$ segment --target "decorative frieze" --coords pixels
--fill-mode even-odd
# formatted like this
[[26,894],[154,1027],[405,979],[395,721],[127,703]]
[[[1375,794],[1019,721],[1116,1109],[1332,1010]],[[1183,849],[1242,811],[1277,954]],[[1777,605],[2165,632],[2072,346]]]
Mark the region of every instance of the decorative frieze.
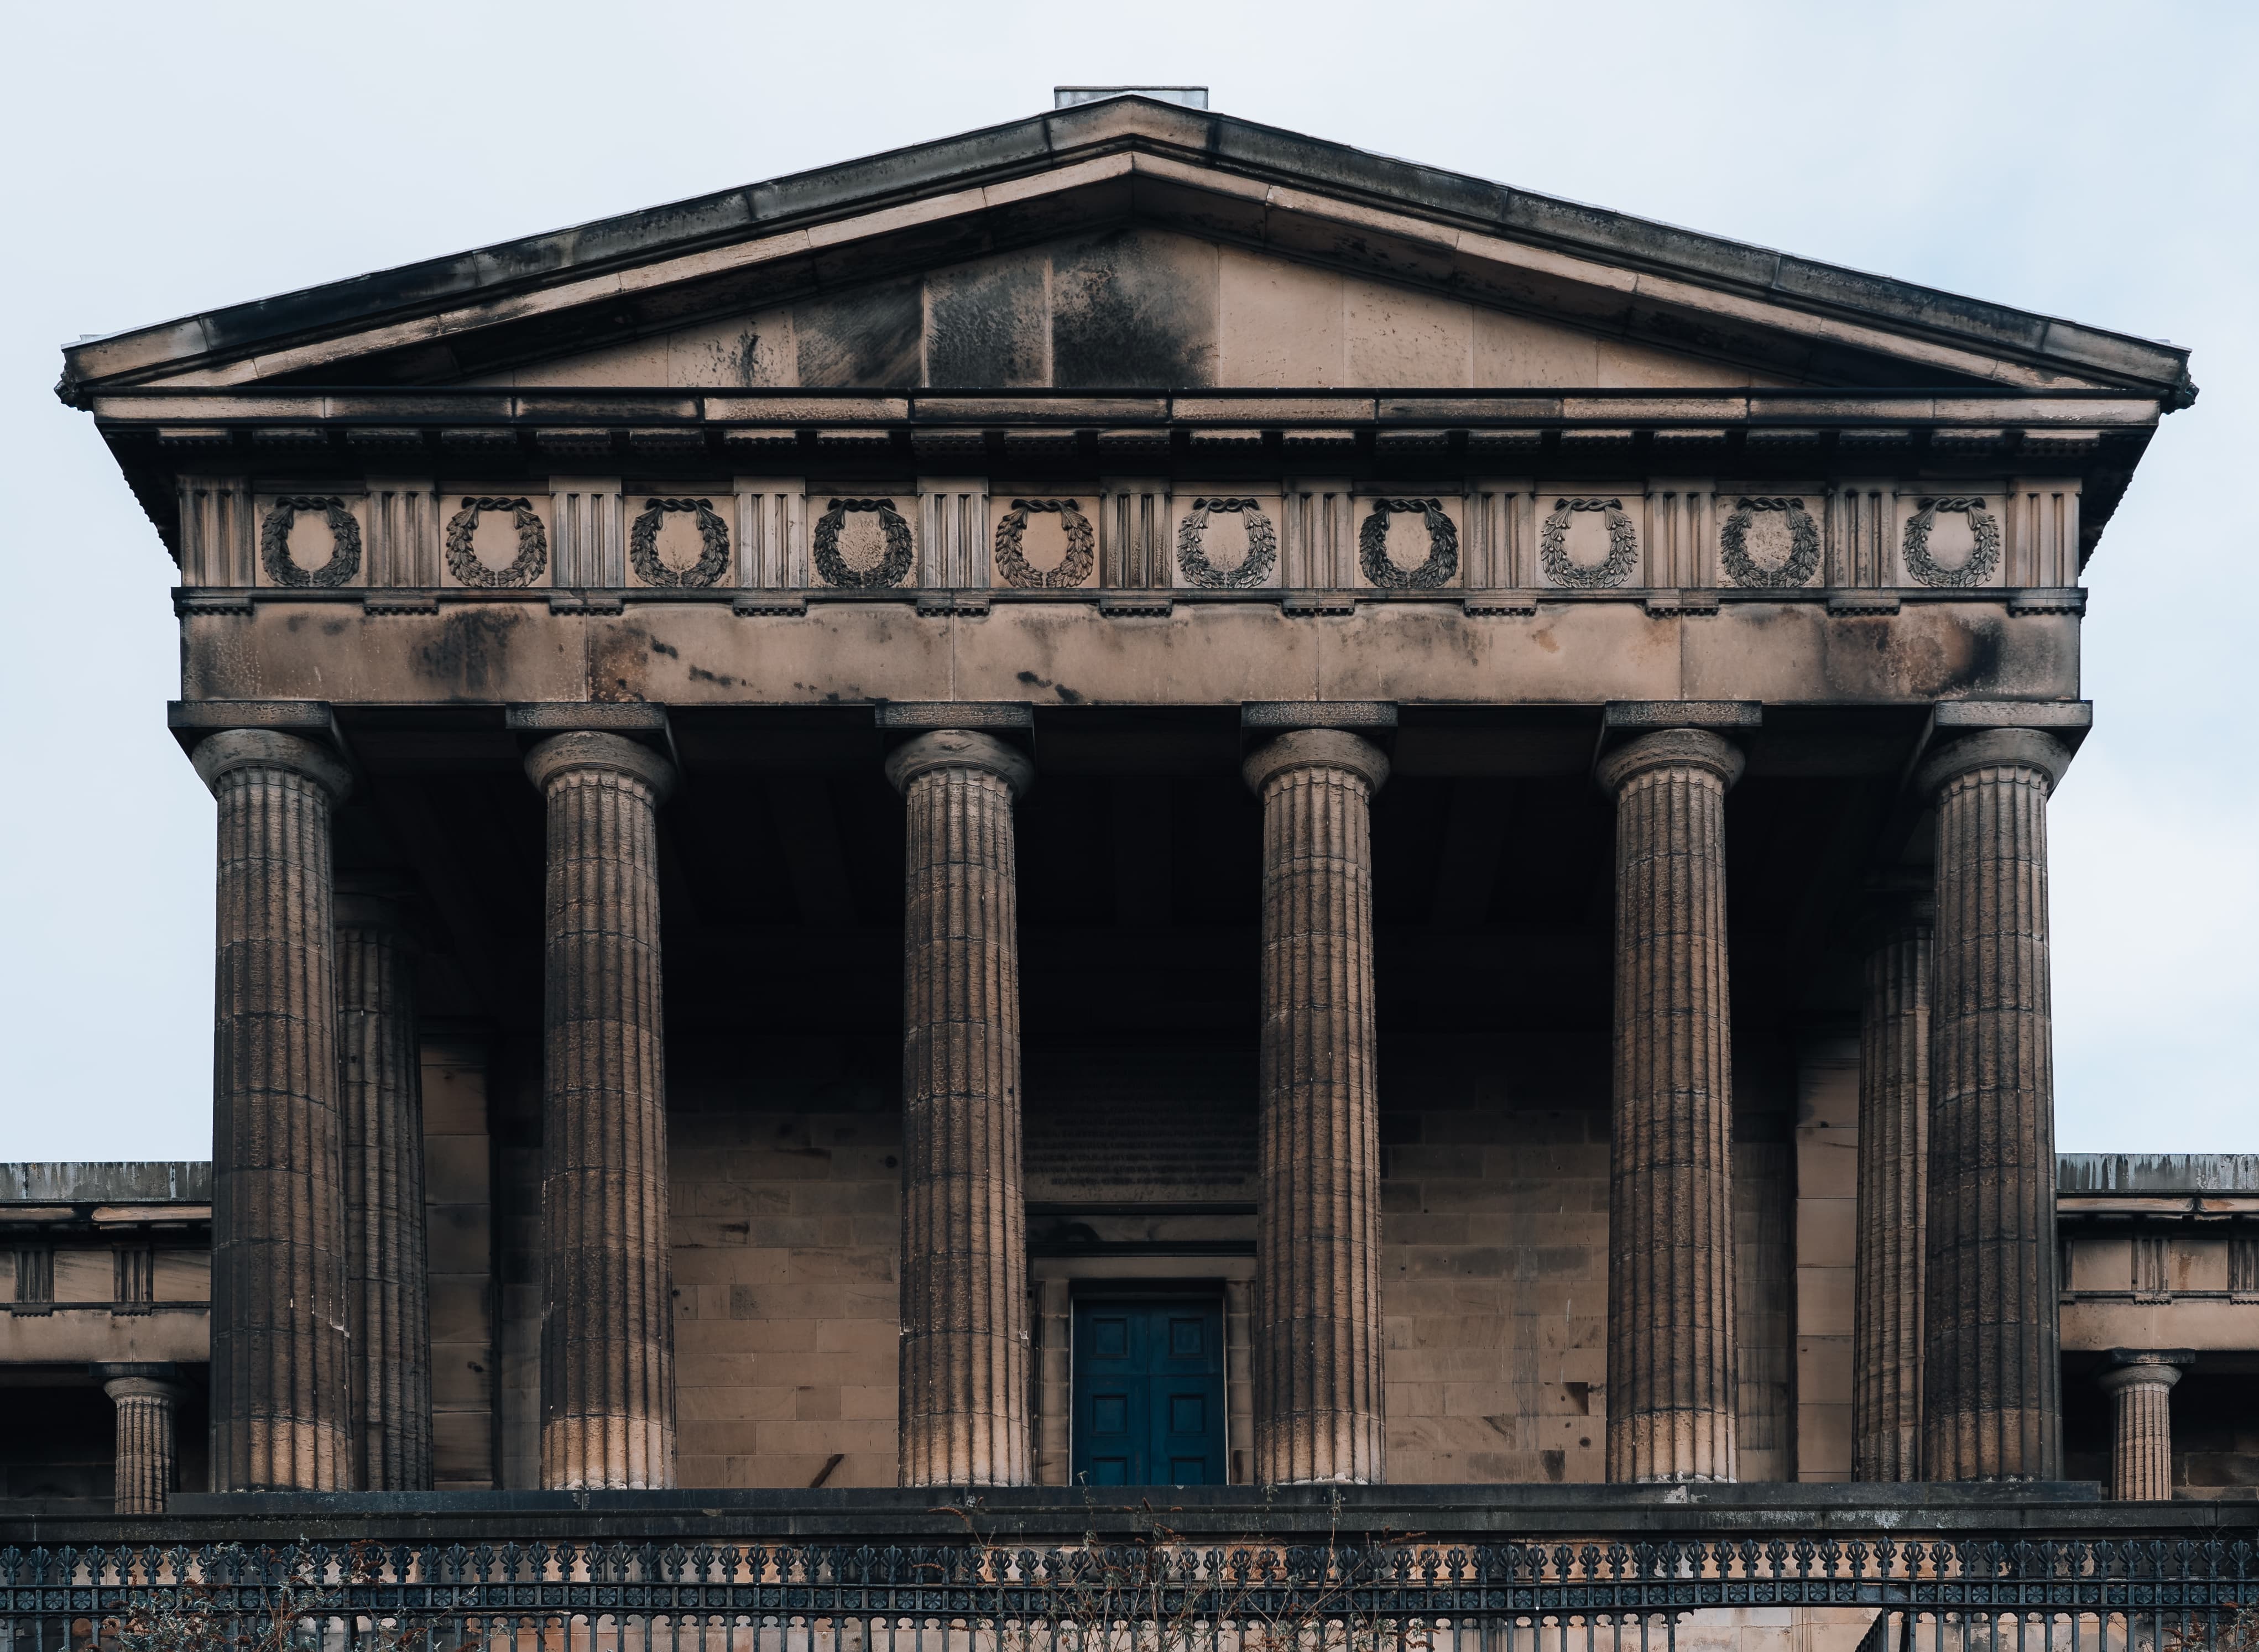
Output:
[[450,493],[442,499],[442,509],[449,511],[443,533],[445,584],[484,590],[545,587],[552,584],[549,524],[545,519],[549,496],[500,491]]
[[1707,481],[1669,481],[1653,482],[1646,500],[1646,538],[1650,585],[1674,591],[1707,587],[1721,583],[1717,566],[1718,510],[1714,486]]
[[630,522],[627,533],[629,560],[635,580],[644,586],[662,588],[709,588],[723,583],[732,565],[729,527],[709,497],[654,496],[641,500],[643,508]]
[[999,587],[1030,590],[1080,588],[1091,583],[1097,565],[1097,534],[1080,499],[1071,497],[1016,497],[991,501],[995,523],[993,538],[994,569]]
[[1357,585],[1356,516],[1358,506],[1349,478],[1295,478],[1286,482],[1280,510],[1284,585],[1290,589],[1339,589]]
[[332,588],[360,583],[363,569],[363,534],[359,512],[361,498],[333,491],[263,495],[258,499],[257,584],[279,587]]
[[2004,544],[2001,515],[2004,501],[1999,494],[1940,489],[1899,495],[1901,526],[1899,540],[1900,583],[1935,588],[1969,588],[1999,584]]
[[623,500],[619,479],[559,477],[551,479],[552,518],[556,524],[556,585],[567,587],[617,588],[624,580]]
[[177,480],[179,549],[183,584],[189,586],[249,586],[254,582],[255,533],[251,493],[247,480],[239,477],[210,477],[183,474]]
[[369,479],[364,508],[367,587],[426,588],[438,584],[439,542],[438,498],[429,481]]
[[1533,485],[1519,479],[1469,482],[1463,505],[1462,550],[1465,584],[1470,590],[1517,590],[1532,586],[1535,530]]
[[[987,485],[985,479],[924,479],[918,483],[917,545],[922,553],[918,559],[917,586],[929,589],[986,588],[988,585],[990,537]],[[896,538],[888,527],[888,556],[893,555]]]
[[[1723,509],[1718,530],[1718,568],[1723,582],[1743,588],[1795,588],[1811,584],[1822,567],[1822,528],[1810,508],[1818,502],[1797,495],[1739,495]],[[1707,584],[1707,580],[1688,580],[1681,584]]]
[[1278,517],[1284,509],[1279,494],[1232,492],[1199,493],[1179,498],[1174,537],[1176,585],[1194,590],[1245,590],[1277,587],[1279,583]]
[[[811,558],[815,582],[842,590],[901,587],[916,569],[915,540],[910,525],[894,496],[860,497],[830,497],[811,533]],[[862,519],[851,528],[851,519]]]
[[1101,583],[1109,590],[1165,589],[1173,584],[1172,547],[1170,542],[1170,486],[1165,478],[1114,478],[1101,480],[1100,499]]
[[[1438,590],[1459,584],[1461,568],[1460,533],[1454,517],[1461,502],[1438,495],[1410,496],[1374,495],[1358,500],[1358,568],[1365,584],[1375,588],[1399,590]],[[1407,536],[1415,542],[1409,552],[1399,552],[1396,541]],[[1409,535],[1392,534],[1392,524],[1400,522],[1413,530]]]
[[2006,584],[2029,588],[2069,587],[2076,582],[2079,568],[2081,487],[2077,478],[2021,478],[2013,484],[2007,504],[2008,565]]
[[1539,573],[1542,584],[1571,589],[1614,589],[1639,584],[1640,543],[1637,524],[1621,495],[1561,495],[1552,498],[1538,529],[1537,544]]
[[[1273,592],[1294,612],[1336,612],[1370,595],[1461,594],[1478,609],[1527,609],[1537,592],[1636,597],[1650,612],[1713,613],[1721,596],[1825,599],[1831,612],[1891,612],[1906,595],[2006,597],[2017,614],[2074,613],[2082,535],[2080,479],[2042,476],[1946,484],[1899,478],[1790,481],[1660,476],[1615,482],[1438,478],[1392,488],[1346,475],[1294,475],[1188,487],[1156,475],[994,488],[987,476],[927,477],[912,487],[865,479],[809,494],[802,477],[739,476],[728,483],[627,489],[619,478],[573,476],[439,490],[422,477],[310,485],[294,492],[226,475],[183,477],[177,490],[183,584],[192,588],[367,589],[372,605],[396,606],[380,591],[794,592],[793,611],[822,591],[920,593],[930,611],[982,610],[988,593],[1087,592],[1108,605],[1123,591]],[[1355,457],[1343,431],[1291,431],[1309,456]],[[1656,451],[1697,452],[1711,431],[1657,432]],[[1226,452],[1243,431],[1199,431]]]
[[737,529],[738,583],[744,587],[769,590],[805,588],[812,582],[806,492],[800,478],[738,478],[733,483]]

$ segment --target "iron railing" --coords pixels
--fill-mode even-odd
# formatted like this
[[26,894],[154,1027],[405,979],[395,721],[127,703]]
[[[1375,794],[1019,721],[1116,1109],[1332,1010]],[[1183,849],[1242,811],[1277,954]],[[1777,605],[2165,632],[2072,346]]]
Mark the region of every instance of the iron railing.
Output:
[[1629,1542],[1207,1546],[1162,1534],[1137,1542],[1023,1549],[1008,1542],[791,1545],[576,1542],[483,1544],[103,1545],[0,1549],[0,1647],[10,1652],[1588,1652],[1675,1648],[1685,1625],[1703,1625],[1703,1644],[1790,1645],[1788,1626],[1821,1627],[1799,1646],[2006,1652],[2259,1648],[2259,1555],[2250,1535],[2093,1540],[1787,1536]]

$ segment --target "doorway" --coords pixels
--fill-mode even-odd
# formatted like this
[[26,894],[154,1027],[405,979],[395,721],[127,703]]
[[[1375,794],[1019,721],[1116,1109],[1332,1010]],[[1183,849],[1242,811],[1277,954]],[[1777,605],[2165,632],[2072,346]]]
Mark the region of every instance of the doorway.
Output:
[[1226,1483],[1223,1318],[1221,1295],[1077,1296],[1073,1306],[1072,1483],[1090,1485],[1219,1485]]

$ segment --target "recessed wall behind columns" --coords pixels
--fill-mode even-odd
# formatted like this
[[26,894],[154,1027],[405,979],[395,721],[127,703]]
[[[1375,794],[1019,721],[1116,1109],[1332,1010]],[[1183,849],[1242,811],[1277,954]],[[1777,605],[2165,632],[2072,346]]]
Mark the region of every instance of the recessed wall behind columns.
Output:
[[[678,1349],[678,1478],[685,1486],[892,1485],[894,1477],[901,1131],[894,1049],[886,1039],[759,1037],[746,1044],[696,1037],[670,1048],[670,1196]],[[1383,1043],[1384,1313],[1390,1478],[1394,1484],[1596,1481],[1603,1474],[1607,1164],[1606,1039],[1599,1032],[1497,1040],[1468,1036]],[[1116,1050],[1090,1046],[1030,1063],[1030,1192],[1055,1207],[1244,1200],[1255,1106],[1249,1064],[1215,1049]],[[1745,1212],[1738,1251],[1744,1293],[1745,1420],[1764,1418],[1771,1444],[1748,1460],[1747,1478],[1792,1477],[1794,1459],[1788,1355],[1788,1150],[1761,1053],[1738,1107],[1737,1193],[1777,1202]],[[1170,1103],[1146,1113],[1154,1128],[1206,1114],[1196,1143],[1111,1136],[1107,1153],[1079,1150],[1071,1132],[1086,1100],[1102,1095],[1123,1106],[1141,1081],[1165,1082]],[[1142,1222],[1115,1214],[1087,1223],[1103,1238],[1244,1241],[1252,1221],[1178,1215]],[[1030,1227],[1038,1238],[1072,1219],[1058,1214]]]
[[742,1041],[677,1037],[668,1048],[670,1215],[676,1330],[677,1483],[687,1487],[890,1486],[895,1484],[901,1149],[898,1043],[886,1038],[795,1038],[759,1034]]

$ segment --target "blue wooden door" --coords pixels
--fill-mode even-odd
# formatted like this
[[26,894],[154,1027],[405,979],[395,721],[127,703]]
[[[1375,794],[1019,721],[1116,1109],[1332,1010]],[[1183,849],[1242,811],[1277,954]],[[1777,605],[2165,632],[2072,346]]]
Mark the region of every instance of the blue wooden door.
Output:
[[1182,1485],[1224,1484],[1224,1373],[1221,1302],[1215,1298],[1078,1299],[1074,1309],[1072,1468],[1076,1483],[1094,1485]]

